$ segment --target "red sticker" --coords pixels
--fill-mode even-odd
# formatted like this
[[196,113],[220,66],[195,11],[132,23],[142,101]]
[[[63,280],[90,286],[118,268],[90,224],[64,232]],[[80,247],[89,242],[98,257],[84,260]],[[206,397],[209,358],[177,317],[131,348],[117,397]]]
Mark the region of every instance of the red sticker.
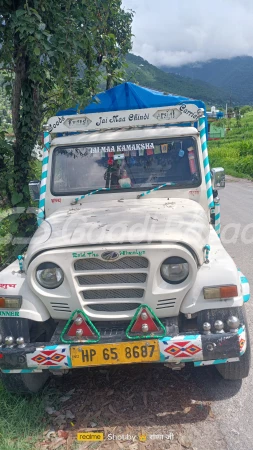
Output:
[[148,156],[149,155],[153,155],[153,149],[149,148],[151,149],[147,149],[146,151]]

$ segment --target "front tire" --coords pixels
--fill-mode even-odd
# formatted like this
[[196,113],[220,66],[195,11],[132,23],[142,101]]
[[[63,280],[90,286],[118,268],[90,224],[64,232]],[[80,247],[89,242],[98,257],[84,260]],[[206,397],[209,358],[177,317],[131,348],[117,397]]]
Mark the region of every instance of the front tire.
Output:
[[9,373],[11,374],[3,373],[1,375],[1,379],[3,384],[8,392],[18,394],[35,394],[39,392],[44,386],[49,377],[49,373],[47,369],[39,373]]
[[247,345],[245,353],[241,356],[239,361],[235,362],[230,362],[223,364],[219,364],[215,366],[221,375],[225,380],[240,380],[247,377],[249,373],[251,362],[251,351],[250,338],[249,334],[248,325],[245,315],[245,311],[243,310],[244,319],[246,335]]

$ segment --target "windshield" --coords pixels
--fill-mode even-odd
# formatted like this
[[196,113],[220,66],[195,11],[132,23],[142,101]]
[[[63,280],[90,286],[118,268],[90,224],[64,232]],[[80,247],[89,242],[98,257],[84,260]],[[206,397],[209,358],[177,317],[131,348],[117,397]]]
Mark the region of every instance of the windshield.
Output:
[[81,194],[104,187],[113,190],[142,190],[168,183],[163,189],[174,187],[198,186],[200,182],[199,166],[195,139],[190,137],[178,139],[164,139],[149,141],[143,141],[103,144],[88,146],[59,147],[54,150],[53,157],[53,166],[51,184],[52,195],[71,195]]

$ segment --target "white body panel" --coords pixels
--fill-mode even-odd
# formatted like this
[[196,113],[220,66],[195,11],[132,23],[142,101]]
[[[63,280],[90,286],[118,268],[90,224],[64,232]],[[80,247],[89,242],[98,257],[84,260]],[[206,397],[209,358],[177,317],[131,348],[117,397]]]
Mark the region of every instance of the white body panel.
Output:
[[120,201],[110,199],[110,194],[106,194],[103,201],[99,201],[87,204],[85,200],[79,205],[62,208],[50,216],[36,232],[29,246],[26,258],[26,265],[39,252],[50,249],[95,245],[122,244],[129,243],[134,245],[141,242],[177,242],[189,246],[196,254],[198,260],[202,265],[204,258],[203,248],[209,241],[209,226],[206,214],[202,207],[193,200],[172,198],[168,199],[154,198],[129,199]]
[[[233,260],[222,245],[220,240],[212,226],[210,228],[210,242],[211,251],[209,257],[209,264],[204,264],[199,268],[195,283],[188,292],[181,306],[181,312],[192,314],[201,310],[221,308],[237,307],[243,305],[243,297],[242,286],[240,280],[240,275]],[[204,299],[203,291],[203,287],[214,286],[219,286],[221,285],[237,285],[238,289],[238,297],[229,299],[220,299],[208,300]]]
[[[148,304],[160,318],[174,316],[180,312],[190,314],[206,309],[243,306],[243,294],[239,274],[232,259],[223,248],[215,232],[211,229],[210,246],[215,249],[210,255],[210,263],[202,265],[198,268],[192,255],[185,247],[171,243],[156,244],[119,245],[84,247],[67,247],[63,249],[54,249],[40,253],[29,265],[26,275],[18,273],[18,261],[12,264],[0,274],[0,282],[17,283],[17,288],[6,291],[0,288],[0,294],[23,295],[23,303],[19,316],[38,321],[46,321],[50,316],[56,319],[68,319],[73,311],[77,309],[83,309],[92,320],[129,320],[134,316],[134,311],[125,311],[121,313],[115,313],[93,311],[91,307],[98,304],[141,303]],[[119,252],[120,257],[132,254],[142,256],[148,260],[148,268],[121,270],[75,270],[74,264],[81,260],[102,260],[101,256],[104,252],[112,250]],[[170,285],[163,280],[160,274],[161,263],[169,256],[180,256],[186,259],[190,266],[189,278],[179,285]],[[114,274],[125,273],[134,274],[145,273],[147,277],[145,282],[136,284],[98,285],[80,285],[77,277],[82,276]],[[54,262],[60,266],[65,274],[64,282],[58,289],[48,290],[41,287],[36,280],[36,269],[39,264],[47,261]],[[105,289],[141,289],[145,292],[141,298],[86,299],[82,296],[85,291]],[[203,286],[227,285],[225,284],[235,284],[238,288],[238,297],[224,300],[205,300],[203,296]]]
[[[0,286],[0,294],[23,295],[23,304],[18,316],[38,321],[45,321],[50,317],[67,320],[75,309],[83,309],[92,320],[102,320],[131,319],[137,308],[131,310],[131,304],[148,304],[160,318],[175,316],[180,313],[191,314],[206,309],[243,305],[243,296],[238,272],[234,263],[223,247],[214,230],[209,224],[209,213],[201,146],[198,131],[193,127],[154,128],[98,132],[74,135],[54,139],[49,153],[48,172],[46,195],[46,220],[39,228],[29,246],[24,265],[27,274],[19,274],[17,261],[0,273],[0,284],[16,285],[10,292]],[[93,195],[72,206],[75,196],[52,196],[50,189],[50,176],[52,168],[52,153],[57,146],[133,141],[172,137],[190,136],[196,138],[202,180],[200,186],[195,189],[180,189],[170,188],[150,193],[148,197],[137,199],[138,192],[111,192]],[[106,251],[114,251],[119,253],[118,260],[126,256],[143,257],[148,262],[145,267],[122,269],[80,269],[75,266],[76,261],[84,261],[95,260],[96,264],[103,260],[102,255]],[[166,283],[161,276],[160,270],[162,262],[170,256],[180,256],[188,262],[190,271],[188,278],[182,283],[175,285]],[[45,289],[40,286],[36,278],[36,269],[40,263],[49,261],[58,264],[65,274],[63,284],[55,289]],[[238,286],[238,297],[227,300],[216,300],[208,301],[203,298],[203,287],[232,284]],[[121,283],[93,284],[94,276],[120,275],[127,274],[141,276],[144,281]],[[122,312],[93,309],[100,305],[124,304],[128,304],[129,309]],[[111,298],[100,294],[104,290],[119,290],[121,296]],[[211,248],[208,265],[204,261],[204,248],[208,243]],[[127,290],[137,294],[132,297],[124,296]],[[83,279],[87,280],[90,276],[88,285],[82,285]],[[95,293],[89,291],[96,291],[96,298],[88,298]],[[59,125],[56,131],[64,131]]]
[[[7,285],[7,288],[0,287],[0,296],[9,295],[16,296],[14,295],[22,296],[22,308],[18,311],[14,311],[19,314],[12,317],[21,317],[30,319],[36,321],[46,321],[50,317],[46,306],[42,303],[40,298],[30,289],[27,283],[27,277],[25,273],[20,273],[18,260],[15,261],[7,267],[7,268],[0,272],[0,285]],[[14,310],[8,309],[1,309],[0,317],[2,317],[7,313],[12,313]]]

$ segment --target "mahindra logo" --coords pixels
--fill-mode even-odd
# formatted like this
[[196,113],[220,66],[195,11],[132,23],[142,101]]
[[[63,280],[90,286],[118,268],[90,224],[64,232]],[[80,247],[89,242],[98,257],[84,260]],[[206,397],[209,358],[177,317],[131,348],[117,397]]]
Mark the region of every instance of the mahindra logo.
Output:
[[104,252],[101,256],[101,258],[108,261],[112,261],[118,258],[119,257],[119,253],[112,251],[108,251]]

